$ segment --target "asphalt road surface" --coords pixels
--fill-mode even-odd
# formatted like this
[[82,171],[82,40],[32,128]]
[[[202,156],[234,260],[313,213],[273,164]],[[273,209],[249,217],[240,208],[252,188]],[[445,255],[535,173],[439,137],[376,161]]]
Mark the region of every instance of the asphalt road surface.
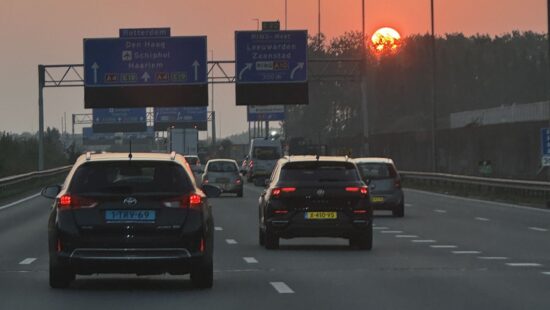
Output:
[[281,241],[281,250],[268,251],[258,245],[257,201],[262,188],[247,185],[244,199],[231,196],[211,199],[215,218],[215,282],[212,290],[198,290],[193,288],[187,276],[159,276],[107,275],[79,276],[68,290],[51,290],[48,285],[47,220],[50,201],[38,196],[12,205],[4,203],[0,208],[0,309],[242,309],[526,309],[550,309],[550,211],[446,196],[411,190],[406,190],[406,216],[397,220],[384,211],[376,212],[373,251],[351,250],[344,239],[297,239]]

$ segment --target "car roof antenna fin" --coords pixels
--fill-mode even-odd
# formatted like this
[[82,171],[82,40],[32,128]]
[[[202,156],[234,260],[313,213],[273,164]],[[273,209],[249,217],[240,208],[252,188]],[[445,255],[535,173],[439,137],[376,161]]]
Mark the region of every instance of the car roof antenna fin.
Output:
[[129,151],[128,158],[131,160],[133,156],[132,153],[132,141],[130,137],[129,142]]
[[319,161],[320,157],[318,153],[316,156],[316,160]]

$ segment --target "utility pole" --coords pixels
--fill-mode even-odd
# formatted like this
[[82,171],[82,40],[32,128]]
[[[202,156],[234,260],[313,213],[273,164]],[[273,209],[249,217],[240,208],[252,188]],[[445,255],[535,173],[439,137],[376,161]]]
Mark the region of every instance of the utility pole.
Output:
[[38,152],[38,171],[44,170],[44,118],[43,95],[43,90],[45,82],[45,68],[42,64],[38,66],[39,92],[38,97],[39,118],[38,141],[39,139]]
[[321,39],[321,0],[318,0],[318,41],[320,45]]
[[436,40],[435,36],[434,15],[434,0],[430,0],[431,20],[431,39],[432,73],[432,107],[431,142],[432,146],[431,150],[432,156],[432,171],[437,172],[438,168],[437,145],[437,98],[436,94],[437,84],[436,77],[437,73],[436,62]]
[[362,28],[361,32],[362,36],[361,45],[361,80],[360,84],[361,92],[362,121],[362,135],[363,141],[361,141],[362,150],[363,156],[369,156],[370,151],[369,146],[369,129],[368,112],[367,89],[367,61],[366,57],[365,30],[365,2],[366,1],[362,0]]
[[[211,102],[212,106],[211,110],[212,120],[212,144],[215,145],[216,143],[216,117],[215,113],[214,96],[214,83],[211,83]],[[211,61],[214,61],[214,53],[212,49],[211,52]],[[212,78],[214,77],[214,73],[212,70]]]
[[288,0],[285,0],[285,30],[287,30],[287,24],[288,12],[287,8],[288,8],[287,4],[288,6]]

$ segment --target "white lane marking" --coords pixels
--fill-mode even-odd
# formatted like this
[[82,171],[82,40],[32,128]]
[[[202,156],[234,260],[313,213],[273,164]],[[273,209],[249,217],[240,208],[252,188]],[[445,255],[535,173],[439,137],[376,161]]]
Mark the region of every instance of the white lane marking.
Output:
[[435,240],[427,239],[423,239],[421,240],[412,240],[413,243],[434,243],[437,241]]
[[381,227],[373,227],[373,229],[378,230],[386,230],[390,228],[386,227],[383,227],[379,226]]
[[283,282],[270,282],[270,283],[278,293],[283,294],[293,294],[294,292],[288,285]]
[[506,265],[513,267],[539,267],[543,265],[536,263],[535,263],[506,263]]
[[550,271],[546,271],[548,272],[542,272],[542,274],[550,276]]
[[215,231],[223,231],[223,228],[221,227],[215,227]]
[[37,259],[35,258],[27,258],[18,263],[21,265],[29,265],[35,261]]
[[509,259],[506,257],[496,256],[490,257],[492,256],[482,256],[478,257],[478,259],[489,260],[505,260]]
[[463,254],[481,254],[481,252],[479,251],[452,251],[453,254],[460,254],[458,255]]
[[229,244],[237,244],[237,241],[233,239],[226,239],[226,243]]
[[381,233],[386,234],[399,234],[403,233],[403,231],[393,230],[385,230],[381,231]]
[[431,248],[457,248],[457,246],[455,245],[430,245]]
[[482,221],[486,221],[484,222],[489,221],[490,221],[490,219],[482,217],[475,217],[475,220]]
[[[430,195],[448,199],[451,198],[457,200],[461,200],[463,201],[479,203],[481,206],[486,207],[501,206],[519,209],[539,212],[550,213],[550,210],[523,206],[506,203],[496,202],[484,200],[470,198],[460,197],[456,196],[430,192],[421,190],[411,189],[406,189],[406,191],[413,192]],[[493,206],[486,206],[491,205]]]
[[443,213],[441,214],[446,213],[448,212],[445,210],[437,209],[432,210],[437,213]]
[[413,207],[413,205],[409,203],[405,203],[405,207]]
[[0,211],[1,210],[7,209],[21,203],[32,199],[37,197],[41,195],[41,193],[37,193],[37,194],[32,195],[19,200],[8,204],[0,207]]
[[535,231],[544,232],[548,231],[548,229],[536,227],[529,227],[529,229]]
[[418,238],[418,236],[416,235],[397,235],[394,237],[399,238]]
[[246,263],[251,264],[258,263],[258,261],[253,257],[243,257],[243,259]]

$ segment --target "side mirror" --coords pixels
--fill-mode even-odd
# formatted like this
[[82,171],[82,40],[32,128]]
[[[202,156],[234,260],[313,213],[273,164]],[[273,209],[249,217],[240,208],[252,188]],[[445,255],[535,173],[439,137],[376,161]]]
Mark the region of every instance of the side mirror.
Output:
[[207,197],[212,198],[216,198],[220,196],[222,192],[221,189],[215,186],[206,184],[202,186],[202,189],[207,196]]
[[42,189],[41,194],[44,197],[51,199],[55,199],[60,192],[62,187],[59,185],[51,185],[53,186],[48,186]]

